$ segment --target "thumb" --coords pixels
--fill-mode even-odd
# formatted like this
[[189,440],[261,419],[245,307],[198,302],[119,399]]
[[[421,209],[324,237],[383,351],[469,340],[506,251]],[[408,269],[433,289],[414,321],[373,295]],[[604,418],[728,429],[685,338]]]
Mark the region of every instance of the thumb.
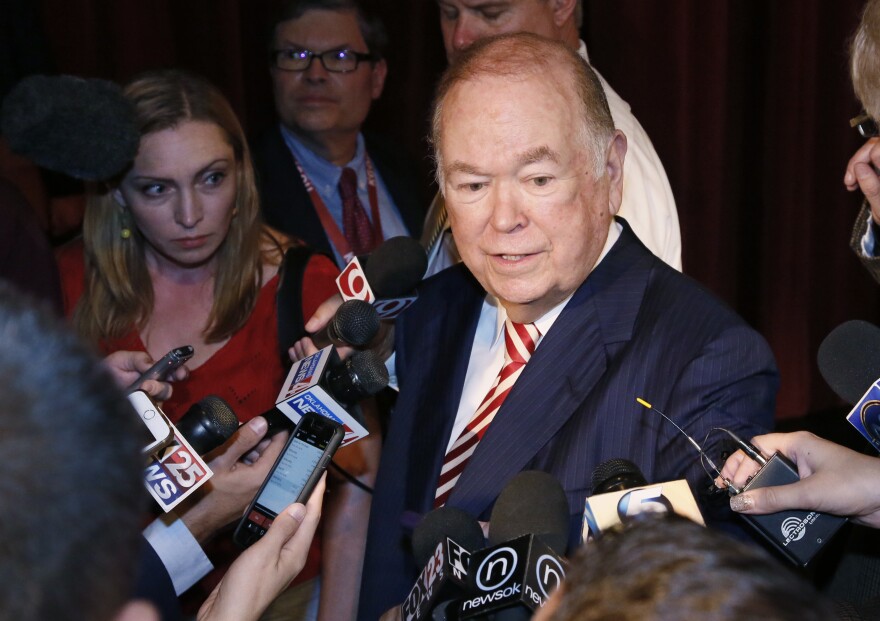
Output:
[[266,545],[279,549],[297,532],[306,516],[307,511],[305,506],[301,503],[295,503],[290,505],[279,514],[274,520],[261,541],[266,541]]
[[732,510],[740,513],[762,515],[788,509],[800,509],[807,495],[805,488],[807,481],[800,481],[794,483],[778,486],[772,486],[754,489],[739,494],[730,498],[730,506]]
[[216,458],[210,461],[231,465],[238,461],[261,441],[268,429],[268,424],[264,417],[257,416],[240,427],[227,442],[218,449]]
[[313,315],[309,319],[304,326],[307,332],[313,333],[324,327],[334,316],[338,308],[342,303],[342,298],[340,294],[335,294],[320,304]]

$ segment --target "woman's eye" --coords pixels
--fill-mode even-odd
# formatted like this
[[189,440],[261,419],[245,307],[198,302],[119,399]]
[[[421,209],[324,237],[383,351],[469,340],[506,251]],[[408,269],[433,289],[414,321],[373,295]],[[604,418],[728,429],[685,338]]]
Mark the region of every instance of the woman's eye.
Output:
[[159,196],[165,192],[166,186],[163,184],[157,183],[153,183],[142,186],[141,191],[144,194],[148,196]]
[[226,178],[226,173],[217,171],[208,174],[205,178],[205,183],[209,185],[218,185]]

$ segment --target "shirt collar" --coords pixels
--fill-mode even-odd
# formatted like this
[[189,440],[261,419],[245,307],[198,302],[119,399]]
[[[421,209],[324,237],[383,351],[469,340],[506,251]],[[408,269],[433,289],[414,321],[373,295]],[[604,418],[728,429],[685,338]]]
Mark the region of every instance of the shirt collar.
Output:
[[366,153],[363,135],[358,132],[355,156],[344,167],[338,166],[317,155],[309,149],[284,125],[280,125],[280,129],[283,139],[294,156],[306,172],[310,180],[316,187],[323,188],[329,187],[335,189],[338,184],[343,168],[353,168],[358,174],[358,185],[360,190],[366,189],[366,175],[361,172],[365,170],[365,161]]
[[579,40],[578,54],[589,64],[589,59],[587,50],[585,42],[583,40]]

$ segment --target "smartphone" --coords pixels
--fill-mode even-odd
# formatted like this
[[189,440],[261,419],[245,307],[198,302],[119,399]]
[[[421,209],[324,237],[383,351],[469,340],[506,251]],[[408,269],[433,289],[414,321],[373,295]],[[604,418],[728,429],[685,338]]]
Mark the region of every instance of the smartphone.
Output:
[[173,429],[162,411],[144,391],[136,390],[128,394],[128,400],[145,426],[143,454],[151,454],[167,446],[174,439]]
[[344,437],[343,426],[331,419],[316,413],[306,413],[299,421],[265,481],[235,530],[234,541],[243,548],[248,547],[264,535],[277,515],[293,502],[305,503]]
[[152,379],[155,380],[163,380],[193,356],[194,352],[194,348],[190,345],[186,345],[171,350],[155,363],[127,388],[127,392],[131,392],[137,390],[144,381]]

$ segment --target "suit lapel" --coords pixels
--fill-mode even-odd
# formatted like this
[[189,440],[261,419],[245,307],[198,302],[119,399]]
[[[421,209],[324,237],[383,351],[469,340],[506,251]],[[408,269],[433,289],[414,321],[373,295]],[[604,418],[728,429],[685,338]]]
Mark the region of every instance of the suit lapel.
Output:
[[460,401],[471,348],[462,344],[472,343],[476,329],[485,292],[466,269],[461,265],[452,269],[460,270],[462,277],[453,281],[447,286],[445,299],[450,303],[444,309],[434,309],[421,329],[428,335],[419,342],[433,345],[431,350],[420,350],[419,358],[434,363],[425,365],[429,371],[405,380],[409,384],[410,379],[432,387],[418,392],[427,395],[427,401],[419,405],[419,420],[412,433],[409,461],[412,471],[431,473],[431,478],[427,483],[419,477],[410,477],[408,490],[409,506],[423,509],[431,507],[446,446]]
[[623,221],[624,228],[618,241],[602,262],[575,293],[542,341],[487,431],[450,496],[449,503],[479,515],[492,504],[509,479],[525,468],[586,400],[606,370],[607,362],[606,345],[630,339],[649,273],[638,268],[639,258],[645,256],[645,251]]

